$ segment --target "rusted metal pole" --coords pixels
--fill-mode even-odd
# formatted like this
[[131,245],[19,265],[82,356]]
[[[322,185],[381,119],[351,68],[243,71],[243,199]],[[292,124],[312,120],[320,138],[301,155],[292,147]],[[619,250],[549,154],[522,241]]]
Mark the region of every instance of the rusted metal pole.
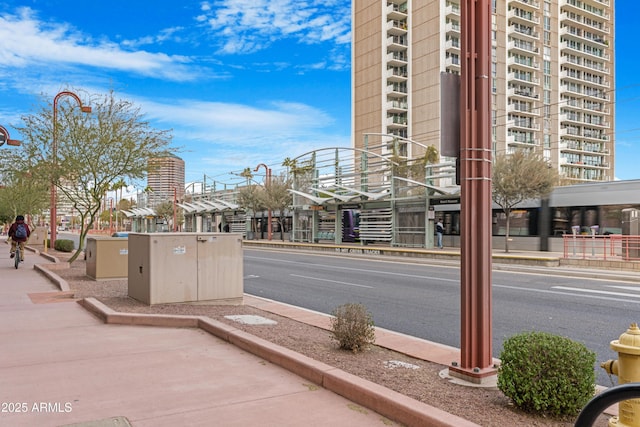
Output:
[[460,152],[461,180],[461,356],[459,370],[473,377],[480,378],[494,374],[492,352],[492,306],[491,283],[492,278],[491,187],[492,151],[491,142],[491,106],[490,89],[491,67],[491,25],[490,0],[464,0],[461,5],[462,58],[461,99],[461,148]]

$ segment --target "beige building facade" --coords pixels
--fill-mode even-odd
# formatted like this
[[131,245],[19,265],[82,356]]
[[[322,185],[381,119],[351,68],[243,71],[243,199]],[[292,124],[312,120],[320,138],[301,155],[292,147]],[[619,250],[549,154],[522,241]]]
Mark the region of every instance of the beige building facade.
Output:
[[[494,0],[492,4],[492,143],[494,154],[509,153],[519,149],[536,150],[562,175],[573,182],[614,180],[614,0]],[[442,109],[447,107],[451,94],[442,88],[442,73],[460,74],[460,2],[456,0],[353,0],[352,88],[353,98],[352,114],[353,146],[360,149],[375,147],[383,156],[390,145],[383,144],[397,136],[401,146],[397,153],[412,159],[421,156],[425,146],[433,145],[441,151],[443,138]],[[421,144],[402,142],[402,137]]]
[[185,191],[185,164],[184,160],[174,155],[168,155],[165,157],[154,158],[149,160],[150,169],[147,178],[147,185],[150,190],[147,196],[147,200],[146,207],[153,208],[164,202],[174,200],[183,200]]

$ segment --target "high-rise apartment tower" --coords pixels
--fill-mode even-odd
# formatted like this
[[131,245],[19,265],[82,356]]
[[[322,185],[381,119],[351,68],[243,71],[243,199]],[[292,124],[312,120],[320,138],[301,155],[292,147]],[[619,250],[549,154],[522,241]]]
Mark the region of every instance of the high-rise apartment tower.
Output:
[[[492,6],[492,76],[492,146],[496,154],[522,149],[536,150],[567,179],[577,181],[606,181],[614,178],[614,0],[494,0]],[[395,135],[440,148],[442,136],[441,122],[443,101],[449,94],[443,90],[441,73],[460,74],[460,2],[456,0],[352,0],[353,26],[352,66],[353,102],[353,143],[356,148],[363,148],[366,133]],[[424,152],[420,145],[408,144],[400,154],[416,158]]]
[[164,202],[174,199],[174,194],[178,201],[183,199],[185,190],[185,161],[174,155],[168,155],[164,157],[153,158],[149,160],[150,169],[148,173],[147,182],[149,189],[146,206],[153,208]]

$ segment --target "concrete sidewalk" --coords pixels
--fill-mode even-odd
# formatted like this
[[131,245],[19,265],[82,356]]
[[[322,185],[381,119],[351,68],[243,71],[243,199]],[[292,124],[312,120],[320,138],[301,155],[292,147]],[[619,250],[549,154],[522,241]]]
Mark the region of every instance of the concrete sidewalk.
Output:
[[[68,298],[56,298],[60,290],[33,268],[34,263],[47,263],[31,252],[20,269],[15,270],[5,247],[0,247],[0,403],[0,426],[61,426],[78,423],[84,426],[281,426],[388,426],[390,421],[383,414],[406,425],[471,426],[475,424],[272,344],[210,319],[195,317],[175,320],[172,316],[116,315],[96,301],[87,304],[98,317]],[[180,325],[184,327],[149,327],[144,325]],[[291,367],[287,370],[273,362],[285,359],[280,365]],[[336,394],[354,397],[360,404]],[[252,304],[267,304],[254,299]],[[275,306],[270,309],[293,310]]]

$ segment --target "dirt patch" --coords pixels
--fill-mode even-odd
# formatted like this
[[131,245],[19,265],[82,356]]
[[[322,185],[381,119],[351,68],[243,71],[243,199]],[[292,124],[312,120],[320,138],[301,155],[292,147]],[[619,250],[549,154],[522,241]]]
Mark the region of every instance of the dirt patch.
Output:
[[[84,261],[78,259],[70,268],[56,270],[56,274],[67,281],[76,298],[94,297],[116,311],[140,313],[194,315],[202,315],[233,326],[254,335],[388,388],[486,427],[523,426],[567,427],[574,426],[574,418],[556,419],[533,415],[517,410],[499,390],[493,389],[467,387],[449,382],[439,375],[445,366],[414,358],[375,345],[365,352],[356,354],[338,349],[329,331],[248,306],[224,306],[193,304],[164,304],[149,306],[127,297],[127,280],[94,281],[86,276],[86,267]],[[259,316],[277,322],[274,324],[243,324],[226,317],[239,315]],[[595,426],[606,426],[608,417],[601,416]],[[69,254],[56,253],[60,260],[68,260]]]

